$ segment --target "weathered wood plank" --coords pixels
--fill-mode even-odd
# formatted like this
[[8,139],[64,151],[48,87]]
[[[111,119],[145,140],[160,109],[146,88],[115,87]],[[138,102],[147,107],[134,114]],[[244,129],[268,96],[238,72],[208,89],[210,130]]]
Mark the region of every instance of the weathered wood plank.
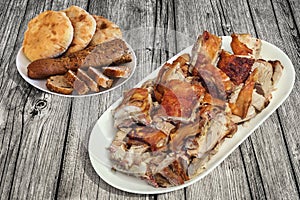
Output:
[[296,73],[296,78],[294,88],[290,96],[284,104],[278,110],[279,117],[284,134],[283,136],[287,147],[288,153],[289,158],[292,164],[292,172],[294,173],[298,195],[300,195],[300,153],[300,136],[299,138],[300,128],[298,124],[300,118],[299,116],[300,108],[294,104],[299,100],[300,92],[299,88],[300,86],[300,82],[299,78],[300,72],[298,65],[300,62],[300,31],[299,16],[300,5],[299,1],[295,2],[292,1],[292,5],[289,5],[287,1],[281,2],[274,2],[273,4],[280,31],[282,39],[284,42],[284,50],[291,60],[294,65]]
[[[300,31],[300,4],[298,0],[287,0],[287,2],[285,2],[285,6],[284,7],[288,6],[290,8],[287,10],[291,10],[291,13],[286,13],[292,15],[293,21],[296,25],[299,33]],[[280,2],[276,2],[279,3],[280,5]],[[287,4],[289,5],[286,5]]]
[[1,85],[0,92],[1,96],[0,105],[2,118],[1,119],[1,138],[2,142],[1,149],[1,172],[0,199],[29,199],[31,198],[44,199],[54,198],[56,190],[57,180],[60,168],[60,164],[68,121],[71,99],[54,96],[46,94],[34,88],[24,81],[18,73],[15,64],[15,58],[18,50],[21,46],[26,25],[30,19],[46,9],[50,9],[52,5],[48,2],[37,3],[24,1],[20,2],[14,1],[9,7],[0,9],[8,9],[5,24],[6,24],[5,31],[1,38],[8,38],[6,47],[1,47],[1,52],[4,52],[1,64]]
[[[266,197],[271,199],[275,198],[286,199],[292,199],[299,198],[297,190],[297,182],[295,182],[290,162],[288,150],[286,148],[285,138],[286,132],[282,133],[281,128],[278,124],[285,124],[286,122],[279,120],[275,113],[260,127],[260,129],[255,132],[251,138],[263,183]],[[251,13],[254,21],[256,31],[259,37],[268,41],[278,46],[279,48],[284,49],[286,44],[289,44],[281,36],[283,30],[278,29],[277,25],[284,23],[284,20],[278,20],[277,16],[275,16],[273,10],[271,9],[274,5],[270,2],[265,2],[253,1],[249,3],[251,9]],[[288,119],[290,124],[292,119]],[[295,140],[291,143],[295,145]],[[263,147],[267,150],[262,151]],[[285,189],[286,185],[290,186]],[[268,142],[272,140],[272,143]],[[247,155],[246,151],[244,155]]]

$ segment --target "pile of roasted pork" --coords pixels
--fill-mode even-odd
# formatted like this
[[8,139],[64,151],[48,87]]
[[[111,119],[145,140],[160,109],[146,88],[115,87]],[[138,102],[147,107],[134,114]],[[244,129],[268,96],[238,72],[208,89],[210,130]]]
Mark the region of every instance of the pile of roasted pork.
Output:
[[266,61],[260,58],[261,41],[248,34],[233,34],[231,43],[232,53],[221,49],[222,38],[205,31],[198,38],[192,49],[191,55],[187,54],[181,55],[172,63],[165,63],[160,70],[157,77],[144,83],[140,88],[135,88],[125,93],[122,103],[113,112],[114,124],[118,131],[109,149],[112,163],[114,168],[128,174],[140,177],[155,187],[167,187],[179,185],[201,173],[210,157],[217,152],[219,146],[226,137],[231,137],[237,130],[237,125],[252,118],[268,105],[272,97],[272,92],[281,75],[283,67],[279,61]]

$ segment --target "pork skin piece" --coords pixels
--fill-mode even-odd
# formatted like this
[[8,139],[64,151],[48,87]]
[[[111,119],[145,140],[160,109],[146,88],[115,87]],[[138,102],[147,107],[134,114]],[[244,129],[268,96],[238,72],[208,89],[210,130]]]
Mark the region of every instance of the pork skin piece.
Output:
[[184,55],[179,56],[176,60],[171,63],[165,63],[160,70],[158,75],[155,81],[158,84],[163,84],[171,80],[176,79],[184,81],[185,79],[188,75],[188,65],[187,63],[189,62],[190,58],[188,54],[184,54]]
[[254,65],[255,60],[251,58],[237,56],[237,55],[230,54],[230,53],[224,50],[222,50],[220,56],[217,66],[219,68],[224,72],[226,73],[226,74],[235,85],[238,85],[245,82],[251,71],[253,63]]
[[223,71],[216,67],[210,64],[208,64],[203,67],[199,68],[197,72],[197,76],[199,76],[201,80],[202,85],[203,85],[208,93],[214,98],[219,99],[224,101],[226,100],[228,95],[234,90],[234,85],[231,81],[230,79]]
[[257,78],[258,70],[254,70],[250,75],[247,80],[245,84],[240,91],[236,100],[235,103],[230,103],[229,105],[233,114],[238,116],[243,119],[246,118],[248,111],[249,108],[252,102],[252,97],[254,89],[255,83],[257,80]]
[[166,134],[161,131],[151,127],[147,126],[134,126],[134,127],[127,135],[128,138],[132,140],[135,140],[142,141],[149,145],[152,152],[156,151],[162,148],[166,145],[168,139]]
[[138,123],[148,125],[152,120],[150,115],[152,104],[151,94],[147,91],[149,90],[145,88],[134,88],[124,93],[124,97],[122,103],[115,109],[113,113],[114,123],[115,127],[121,128],[123,127],[127,127],[133,124]]
[[197,84],[193,84],[179,80],[170,80],[164,84],[160,84],[156,85],[154,92],[155,97],[160,105],[159,109],[157,112],[158,115],[187,118],[190,118],[194,109],[193,108],[199,104],[201,97],[205,94],[205,89],[201,85]]
[[192,72],[193,68],[208,64],[215,64],[219,55],[221,48],[222,43],[222,39],[219,37],[208,32],[209,31],[204,31],[202,35],[198,36],[198,38],[196,42],[193,47],[191,57],[191,64],[192,70],[189,71]]
[[242,55],[249,56],[253,57],[257,59],[260,57],[261,45],[262,45],[261,40],[253,37],[252,38],[250,34],[232,34],[231,36],[232,38],[231,47],[235,55]]

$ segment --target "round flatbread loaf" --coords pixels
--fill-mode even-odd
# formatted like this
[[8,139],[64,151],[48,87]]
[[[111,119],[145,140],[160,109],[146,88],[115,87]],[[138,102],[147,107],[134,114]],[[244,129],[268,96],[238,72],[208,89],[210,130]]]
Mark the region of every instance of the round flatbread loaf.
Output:
[[58,56],[66,51],[72,41],[73,37],[73,28],[71,23],[69,19],[64,12],[52,11],[45,11],[34,18],[28,23],[28,27],[24,35],[23,47],[23,51],[27,58],[32,61],[44,58],[52,58]]
[[67,54],[68,54],[79,51],[85,48],[90,42],[95,32],[96,28],[96,22],[94,18],[88,12],[81,8],[77,6],[72,6],[64,10],[63,10],[69,18],[70,19],[74,29],[74,35],[73,40],[69,48],[66,53]]
[[97,27],[96,26],[96,31],[92,39],[91,44],[91,45],[95,45],[100,44],[104,42],[109,41],[116,38],[122,38],[122,33],[120,29],[116,24],[105,18],[101,16],[99,16],[93,15],[93,16],[96,21]]

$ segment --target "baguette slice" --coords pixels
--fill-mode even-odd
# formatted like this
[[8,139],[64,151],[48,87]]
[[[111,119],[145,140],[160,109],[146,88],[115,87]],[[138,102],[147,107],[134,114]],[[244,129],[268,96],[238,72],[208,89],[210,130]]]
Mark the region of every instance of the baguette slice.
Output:
[[97,82],[98,85],[104,88],[110,88],[112,85],[113,81],[114,80],[110,79],[98,70],[96,68],[90,67],[89,66],[87,73],[88,71],[88,75]]
[[129,76],[130,72],[130,68],[126,66],[107,66],[109,67],[105,67],[101,68],[105,71],[103,71],[103,74],[109,77],[122,78],[127,78]]
[[47,79],[46,85],[47,87],[50,91],[58,93],[67,95],[72,94],[73,90],[73,89],[72,85],[70,85],[64,75],[55,75],[57,76],[52,76]]
[[87,84],[91,91],[95,92],[99,92],[100,91],[97,83],[91,78],[90,78],[86,72],[80,69],[78,69],[77,72],[77,74],[76,74],[78,78],[85,82]]
[[69,70],[68,71],[65,75],[66,78],[69,84],[73,86],[74,90],[80,95],[81,95],[85,94],[89,92],[89,89],[87,85],[81,80],[77,77],[73,71]]

